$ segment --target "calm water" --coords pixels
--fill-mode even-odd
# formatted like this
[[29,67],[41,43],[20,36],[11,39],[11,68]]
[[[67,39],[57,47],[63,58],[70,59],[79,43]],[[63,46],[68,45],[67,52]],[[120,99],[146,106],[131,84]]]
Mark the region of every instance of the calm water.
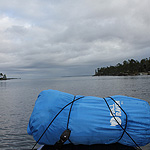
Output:
[[[105,97],[113,95],[119,95],[117,94],[131,96],[146,100],[150,103],[150,76],[137,76],[135,77],[64,77],[60,78],[40,79],[22,79],[14,80],[0,81],[0,149],[4,150],[19,149],[31,149],[35,142],[32,137],[28,135],[26,130],[28,123],[28,121],[33,109],[35,101],[38,95],[42,90],[53,89],[58,90],[76,95],[89,95],[94,96]],[[145,146],[141,148],[144,150],[150,150],[150,145]]]

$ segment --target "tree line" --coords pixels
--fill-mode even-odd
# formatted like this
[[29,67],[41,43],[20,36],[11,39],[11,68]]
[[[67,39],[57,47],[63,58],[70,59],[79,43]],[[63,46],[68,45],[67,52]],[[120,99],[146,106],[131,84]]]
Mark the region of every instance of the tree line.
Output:
[[120,76],[135,75],[146,74],[150,75],[150,57],[148,58],[143,59],[140,61],[132,59],[124,60],[122,64],[120,63],[119,63],[115,66],[111,66],[103,67],[95,69],[95,75],[93,76],[103,76],[107,75],[114,76]]
[[6,74],[0,73],[0,80],[3,80],[1,79],[6,80],[7,79]]

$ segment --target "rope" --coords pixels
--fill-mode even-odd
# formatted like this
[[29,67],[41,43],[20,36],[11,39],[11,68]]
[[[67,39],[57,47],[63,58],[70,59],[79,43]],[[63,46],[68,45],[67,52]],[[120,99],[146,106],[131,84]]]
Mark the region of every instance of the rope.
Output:
[[[134,143],[138,148],[140,150],[142,150],[140,147],[134,140],[130,135],[125,129],[127,128],[125,127],[124,129],[122,126],[118,121],[112,112],[110,108],[108,103],[105,98],[103,98],[105,101],[109,109],[111,114],[115,120],[122,129],[124,132],[125,133],[129,136],[129,137]],[[117,102],[112,98],[111,99],[119,106]],[[126,114],[124,110],[120,107],[122,111]],[[109,98],[110,98],[110,97],[109,96]],[[127,118],[126,117],[126,119],[127,119]],[[122,134],[122,136],[123,136],[123,135]],[[122,138],[122,137],[121,136],[121,138]],[[120,139],[119,138],[119,140],[120,140]]]

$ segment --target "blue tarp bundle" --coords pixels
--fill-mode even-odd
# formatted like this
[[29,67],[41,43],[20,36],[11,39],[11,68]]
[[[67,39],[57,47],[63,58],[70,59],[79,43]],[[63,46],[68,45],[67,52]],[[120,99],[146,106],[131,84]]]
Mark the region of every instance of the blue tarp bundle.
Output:
[[[136,146],[134,142],[131,139],[126,133],[126,132],[130,135],[139,146],[142,146],[150,143],[150,108],[149,104],[145,101],[135,98],[120,95],[112,96],[116,103],[109,97],[104,99],[99,97],[87,96],[84,97],[80,95],[74,96],[74,95],[54,90],[45,90],[40,93],[37,99],[32,113],[29,122],[27,130],[28,134],[32,135],[37,142],[41,136],[52,120],[54,120],[45,133],[40,140],[38,144],[49,145],[53,145],[60,139],[60,135],[66,130],[68,123],[68,128],[71,130],[70,139],[72,143],[76,144],[83,144],[87,145],[96,144],[109,144],[118,142],[124,145],[132,146]],[[125,133],[123,129],[122,130],[121,125],[124,129],[127,124],[126,131]],[[54,118],[60,111],[60,114],[54,119]],[[68,121],[69,111],[70,113],[69,122]],[[74,100],[73,106],[71,102]],[[65,144],[69,144],[68,140]],[[109,105],[107,107],[106,101]],[[124,113],[121,108],[126,112]],[[127,119],[125,113],[127,114]],[[121,135],[123,137],[120,139]],[[118,122],[117,124],[116,119]],[[71,112],[70,111],[72,107]]]

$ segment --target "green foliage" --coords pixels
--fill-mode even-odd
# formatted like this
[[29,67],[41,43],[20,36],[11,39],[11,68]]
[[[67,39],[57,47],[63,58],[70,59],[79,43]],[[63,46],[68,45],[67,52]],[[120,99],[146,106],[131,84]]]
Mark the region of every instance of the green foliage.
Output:
[[0,73],[0,80],[7,80],[7,78],[6,74]]
[[139,75],[142,71],[143,72],[149,73],[150,71],[150,56],[148,60],[148,58],[142,59],[139,63],[139,61],[133,59],[125,60],[124,60],[122,64],[119,63],[115,66],[104,67],[98,68],[95,70],[95,76],[102,76],[106,75],[117,76],[135,75]]
[[3,77],[4,80],[7,79],[6,74],[4,74]]

